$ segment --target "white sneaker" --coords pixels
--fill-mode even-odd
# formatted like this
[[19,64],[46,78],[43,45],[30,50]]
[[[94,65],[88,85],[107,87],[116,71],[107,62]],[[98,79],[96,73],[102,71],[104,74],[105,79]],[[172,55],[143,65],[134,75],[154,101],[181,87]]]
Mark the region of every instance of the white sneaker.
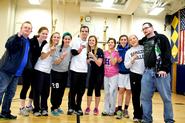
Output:
[[125,118],[129,118],[129,115],[128,110],[124,109],[123,111],[123,115]]
[[20,109],[19,114],[25,116],[29,116],[29,112],[27,111],[25,107],[21,108]]
[[48,111],[46,110],[42,110],[41,115],[44,116],[48,116]]
[[140,120],[136,118],[134,118],[133,121],[135,123],[140,123]]
[[41,116],[41,113],[39,112],[34,112],[33,115],[37,117]]
[[31,104],[30,106],[26,106],[26,110],[29,112],[33,112],[33,106]]

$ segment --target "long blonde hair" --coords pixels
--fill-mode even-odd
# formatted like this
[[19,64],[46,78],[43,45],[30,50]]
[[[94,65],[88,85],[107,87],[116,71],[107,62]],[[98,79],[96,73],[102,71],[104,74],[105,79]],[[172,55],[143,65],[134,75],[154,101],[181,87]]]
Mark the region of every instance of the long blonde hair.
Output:
[[60,33],[59,32],[55,32],[51,35],[50,39],[49,44],[50,42],[50,47],[54,46],[53,45],[53,40],[52,39],[55,34],[58,34],[60,37]]

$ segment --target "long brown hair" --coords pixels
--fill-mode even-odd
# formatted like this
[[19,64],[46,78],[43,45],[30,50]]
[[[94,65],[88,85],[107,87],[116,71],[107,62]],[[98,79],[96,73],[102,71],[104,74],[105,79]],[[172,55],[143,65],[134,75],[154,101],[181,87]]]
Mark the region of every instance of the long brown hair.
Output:
[[39,37],[40,33],[44,30],[47,30],[49,32],[48,28],[43,26],[41,27],[40,27],[37,33],[39,33],[35,36]]
[[98,47],[97,46],[98,41],[97,43],[97,37],[95,35],[91,35],[90,37],[89,35],[87,48],[87,53],[91,52],[92,50],[90,46],[89,45],[89,40],[90,38],[94,38],[96,42],[95,44],[94,51],[95,56],[96,55]]

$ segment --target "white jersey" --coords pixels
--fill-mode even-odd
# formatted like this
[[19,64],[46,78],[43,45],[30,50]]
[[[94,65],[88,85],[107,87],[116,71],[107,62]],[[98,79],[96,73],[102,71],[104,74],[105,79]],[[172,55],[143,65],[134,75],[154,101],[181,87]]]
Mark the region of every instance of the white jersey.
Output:
[[[139,45],[135,47],[132,47],[126,52],[125,59],[124,63],[126,68],[129,69],[130,69],[131,72],[135,73],[140,74],[142,75],[145,69],[144,60],[144,47],[140,45]],[[131,64],[131,57],[136,53],[138,57],[133,64],[132,62]]]
[[78,50],[82,44],[83,46],[84,44],[85,48],[83,48],[80,54],[73,56],[72,57],[70,66],[70,70],[77,72],[83,73],[87,73],[87,60],[86,62],[87,58],[87,41],[84,41],[79,38],[78,38],[72,42],[72,44],[71,49],[74,50],[72,49]]
[[[44,72],[49,74],[51,70],[53,59],[53,57],[49,55],[47,58],[43,59],[42,59],[39,57],[36,64],[35,65],[34,69],[39,71]],[[48,53],[46,52],[50,51],[50,47],[48,42],[47,44],[45,44],[41,52],[42,53]]]

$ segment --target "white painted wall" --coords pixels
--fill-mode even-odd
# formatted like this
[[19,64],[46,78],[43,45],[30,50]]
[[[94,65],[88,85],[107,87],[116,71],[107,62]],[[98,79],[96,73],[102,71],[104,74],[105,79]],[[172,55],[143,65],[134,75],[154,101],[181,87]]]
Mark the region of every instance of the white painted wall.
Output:
[[169,31],[171,31],[169,27],[165,30],[167,31],[164,31],[164,17],[156,18],[155,16],[155,18],[151,16],[147,17],[144,17],[144,18],[140,16],[134,16],[133,19],[133,24],[131,26],[131,33],[135,34],[137,35],[139,39],[143,37],[144,36],[142,30],[142,24],[145,22],[151,22],[154,28],[154,30],[158,32],[159,33],[165,34],[170,40],[170,38],[171,32]]
[[21,24],[25,21],[30,21],[32,24],[33,28],[32,32],[30,36],[31,38],[35,33],[36,35],[38,30],[41,26],[45,26],[49,28],[50,30],[51,26],[51,20],[50,7],[49,5],[45,6],[32,6],[29,4],[26,5],[19,0],[17,4],[16,14],[15,23],[15,29],[14,31],[15,33],[19,31],[20,29]]
[[[65,6],[60,3],[53,3],[53,20],[56,20],[56,26],[55,30],[62,34],[67,31],[71,33],[75,39],[79,33],[79,29],[81,24],[80,21],[80,17],[91,16],[91,22],[86,22],[83,20],[83,24],[90,26],[90,35],[93,34],[97,36],[99,41],[103,41],[103,33],[105,26],[104,22],[106,17],[106,25],[108,26],[107,33],[107,37],[113,37],[118,40],[119,34],[125,34],[129,35],[132,34],[136,34],[140,39],[143,35],[141,29],[143,22],[147,21],[153,23],[154,27],[158,32],[163,33],[170,37],[170,28],[164,33],[164,17],[157,18],[155,17],[144,17],[132,15],[121,15],[121,19],[118,21],[118,15],[113,14],[97,13],[81,13],[78,5],[74,5],[70,4]],[[19,31],[21,23],[27,20],[31,21],[33,25],[33,31],[30,37],[31,37],[35,34],[37,34],[37,30],[42,26],[47,26],[51,32],[52,28],[51,19],[51,8],[50,4],[45,3],[40,6],[34,6],[29,4],[25,4],[26,0],[17,0],[17,3],[12,5],[12,2],[10,5],[10,0],[0,0],[0,24],[2,29],[0,31],[0,39],[1,43],[0,48],[0,55],[2,55],[4,48],[4,44],[7,38],[14,33]],[[16,6],[14,9],[10,9],[13,5]],[[15,12],[15,18],[13,17]],[[13,25],[12,23],[13,20]]]
[[15,4],[14,2],[16,1],[12,0],[0,0],[0,28],[1,26],[0,33],[0,56],[4,53],[5,49],[5,45],[4,45],[9,36],[13,33],[14,24],[15,10]]

